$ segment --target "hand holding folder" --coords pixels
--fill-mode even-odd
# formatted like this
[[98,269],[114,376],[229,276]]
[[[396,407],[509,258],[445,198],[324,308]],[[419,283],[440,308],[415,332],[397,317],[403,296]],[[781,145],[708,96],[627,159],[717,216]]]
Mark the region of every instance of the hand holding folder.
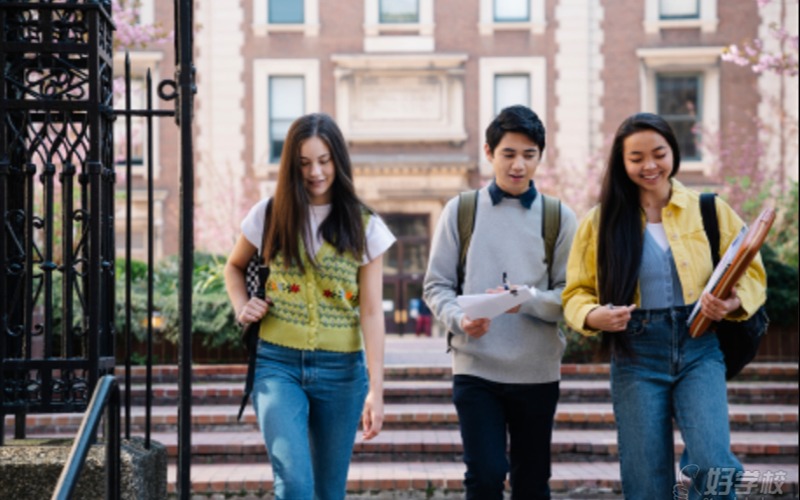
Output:
[[[775,219],[775,211],[771,208],[765,208],[748,230],[746,225],[728,248],[724,255],[720,260],[703,292],[710,292],[714,297],[721,298],[728,297],[734,287],[758,253]],[[690,336],[695,337],[700,336],[706,332],[713,322],[702,313],[699,299],[688,320]]]

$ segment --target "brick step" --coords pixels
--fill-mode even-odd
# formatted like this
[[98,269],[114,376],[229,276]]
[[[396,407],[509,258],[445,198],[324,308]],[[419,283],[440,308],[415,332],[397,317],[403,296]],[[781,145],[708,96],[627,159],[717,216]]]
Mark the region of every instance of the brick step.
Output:
[[[744,405],[734,404],[729,406],[731,429],[735,431],[753,431],[798,432],[798,407],[794,405]],[[385,429],[436,429],[457,427],[457,416],[452,403],[436,404],[387,404],[385,408]],[[555,419],[557,429],[610,429],[615,425],[611,403],[559,403]],[[193,431],[215,430],[220,431],[256,427],[255,416],[250,405],[247,409],[241,422],[237,422],[238,405],[205,405],[192,407]],[[75,433],[80,423],[83,414],[37,414],[26,416],[26,427],[30,435],[46,433]],[[152,431],[171,431],[177,426],[177,407],[156,406],[152,408]],[[141,434],[144,423],[144,407],[132,407],[132,430]],[[6,420],[6,429],[13,429],[13,416],[7,415]]]
[[[354,462],[392,462],[431,461],[435,462],[460,461],[463,451],[459,430],[452,429],[438,430],[385,430],[371,441],[364,441],[357,435],[353,458]],[[255,430],[246,431],[214,432],[194,432],[191,438],[193,463],[267,463],[268,459],[261,434]],[[584,461],[613,461],[618,459],[617,436],[615,430],[556,430],[553,435],[552,446],[553,461],[559,462]],[[794,432],[734,432],[731,436],[731,448],[743,462],[796,463],[798,454],[798,434]],[[174,460],[178,455],[177,433],[160,433],[151,434],[151,438],[165,446],[169,457]],[[684,445],[680,433],[675,431],[675,456],[682,454]]]
[[[393,462],[389,463],[353,463],[349,470],[347,487],[349,499],[356,494],[382,492],[380,498],[393,498],[392,491],[403,498],[454,498],[446,495],[450,492],[463,492],[464,465],[458,462]],[[246,495],[250,498],[268,498],[273,486],[272,468],[263,464],[215,464],[193,465],[190,473],[193,494]],[[595,498],[605,494],[621,492],[618,462],[562,462],[553,464],[550,486],[553,493],[576,492],[589,495],[582,498]],[[798,464],[766,464],[753,462],[744,465],[747,476],[751,481],[742,487],[740,498],[765,498],[769,495],[796,495],[798,491]],[[168,465],[168,492],[175,493],[177,469],[175,465]],[[418,490],[420,497],[404,496]]]
[[[435,380],[440,379],[449,380],[451,376],[451,369],[449,364],[420,365],[419,361],[393,364],[387,360],[385,374],[386,380]],[[746,366],[742,373],[736,377],[735,381],[740,382],[753,380],[788,381],[796,382],[798,378],[798,363],[762,363],[758,362]],[[221,381],[228,380],[243,381],[246,371],[246,364],[229,364],[211,365],[193,365],[193,380],[198,382],[207,381]],[[609,364],[564,364],[561,370],[562,378],[566,380],[575,379],[609,379]],[[176,383],[178,379],[178,365],[157,365],[152,367],[153,383]],[[135,383],[144,383],[146,370],[144,366],[132,366],[131,377]],[[121,383],[124,378],[124,367],[119,366],[118,373]],[[392,354],[387,348],[387,358]]]
[[[776,404],[797,405],[800,393],[797,383],[787,382],[757,382],[729,382],[728,387],[728,401],[732,404]],[[446,403],[452,400],[452,386],[450,381],[442,380],[391,380],[385,383],[384,399],[387,403]],[[244,383],[228,381],[226,382],[200,382],[192,385],[193,403],[197,405],[237,404],[241,401]],[[563,380],[560,385],[560,402],[610,402],[610,382],[601,380]],[[175,405],[178,401],[179,393],[177,384],[152,384],[153,405]],[[131,387],[132,404],[143,405],[145,401],[145,385],[138,384]]]

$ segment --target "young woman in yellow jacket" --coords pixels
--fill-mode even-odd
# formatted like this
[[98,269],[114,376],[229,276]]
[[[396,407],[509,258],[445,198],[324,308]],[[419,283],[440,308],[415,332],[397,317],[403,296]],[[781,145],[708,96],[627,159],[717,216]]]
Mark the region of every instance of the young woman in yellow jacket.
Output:
[[[700,300],[703,313],[713,320],[743,320],[753,314],[766,300],[766,276],[760,257],[755,259],[731,295],[720,300],[702,291],[713,270],[709,244],[703,226],[698,193],[688,189],[674,178],[680,167],[680,153],[676,136],[667,122],[655,114],[642,113],[626,118],[616,133],[603,181],[599,204],[586,215],[576,234],[568,261],[566,286],[563,295],[565,318],[570,326],[586,335],[603,334],[603,345],[611,351],[611,390],[618,435],[622,485],[626,499],[671,500],[676,485],[673,434],[673,419],[680,431],[687,450],[680,466],[691,479],[690,498],[735,498],[733,483],[742,466],[730,450],[730,442],[724,360],[714,331],[691,339],[686,321],[695,303]],[[726,202],[716,198],[716,208],[720,231],[720,247],[723,254],[744,224]]]

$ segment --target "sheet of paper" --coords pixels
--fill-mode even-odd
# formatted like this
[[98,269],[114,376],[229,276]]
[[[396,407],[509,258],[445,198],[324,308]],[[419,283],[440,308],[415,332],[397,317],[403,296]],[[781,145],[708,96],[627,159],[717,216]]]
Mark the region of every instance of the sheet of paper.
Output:
[[[702,293],[710,292],[715,288],[725,272],[732,262],[747,233],[747,226],[743,226],[740,232],[734,240],[729,246],[727,250],[718,263]],[[695,305],[687,321],[687,325],[691,325],[695,318],[700,312],[702,308],[700,300],[698,300]]]
[[464,295],[457,297],[457,302],[470,319],[489,318],[493,318],[516,306],[529,300],[535,296],[535,289],[531,289],[527,286],[521,286],[516,289],[516,294],[509,291],[493,294],[486,294]]

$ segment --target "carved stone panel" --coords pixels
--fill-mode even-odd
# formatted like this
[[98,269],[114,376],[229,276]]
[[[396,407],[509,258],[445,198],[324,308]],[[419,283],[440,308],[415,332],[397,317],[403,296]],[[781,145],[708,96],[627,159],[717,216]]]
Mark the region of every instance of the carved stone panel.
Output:
[[333,56],[337,64],[336,79],[337,119],[346,137],[353,142],[407,142],[412,141],[461,143],[467,138],[464,123],[464,95],[463,70],[464,56]]

